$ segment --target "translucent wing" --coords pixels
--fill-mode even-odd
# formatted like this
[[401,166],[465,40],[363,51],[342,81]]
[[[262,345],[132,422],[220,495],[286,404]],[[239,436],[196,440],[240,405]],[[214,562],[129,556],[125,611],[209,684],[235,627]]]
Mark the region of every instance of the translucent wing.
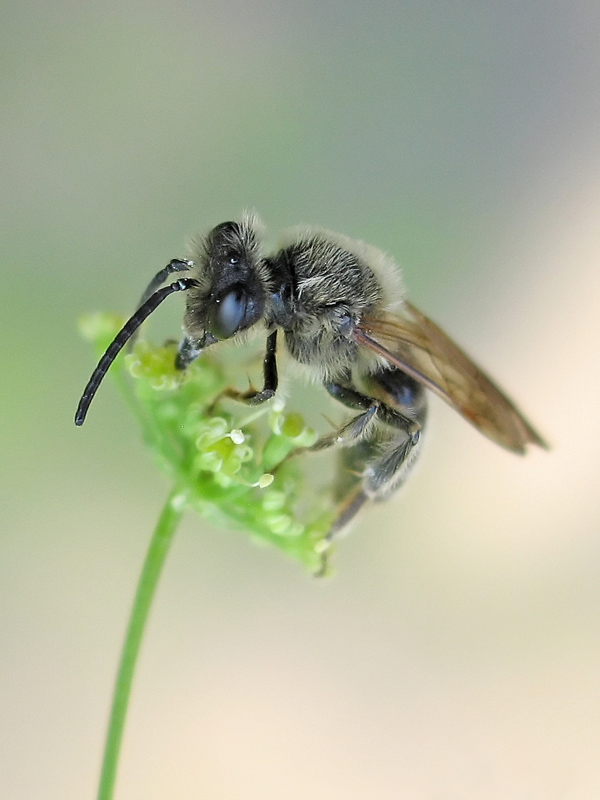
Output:
[[439,395],[484,434],[503,447],[518,453],[524,453],[528,443],[546,448],[546,444],[513,403],[467,355],[434,323],[411,304],[406,301],[400,315],[386,314],[371,318],[363,318],[354,333],[355,340],[382,356],[391,364],[402,370]]

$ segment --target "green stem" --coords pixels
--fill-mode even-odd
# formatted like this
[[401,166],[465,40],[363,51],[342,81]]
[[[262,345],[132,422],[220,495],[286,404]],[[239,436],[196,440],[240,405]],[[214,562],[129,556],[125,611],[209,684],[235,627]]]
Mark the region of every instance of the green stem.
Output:
[[141,573],[126,635],[118,671],[106,742],[98,795],[98,800],[112,800],[125,721],[136,663],[149,612],[163,566],[178,523],[182,515],[185,505],[181,500],[181,492],[175,488],[169,496],[155,528]]

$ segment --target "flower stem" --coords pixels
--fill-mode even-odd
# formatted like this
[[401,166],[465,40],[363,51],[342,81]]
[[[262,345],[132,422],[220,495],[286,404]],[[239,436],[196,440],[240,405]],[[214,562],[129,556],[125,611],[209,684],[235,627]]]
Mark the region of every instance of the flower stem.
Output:
[[181,501],[181,492],[175,488],[168,497],[155,528],[141,573],[131,613],[118,671],[106,742],[98,795],[98,800],[112,800],[125,721],[136,663],[149,612],[163,566],[178,523],[186,506]]

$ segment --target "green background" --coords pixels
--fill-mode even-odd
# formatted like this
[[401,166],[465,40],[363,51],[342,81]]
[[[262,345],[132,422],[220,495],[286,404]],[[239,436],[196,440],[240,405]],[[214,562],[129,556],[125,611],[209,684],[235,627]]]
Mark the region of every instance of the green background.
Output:
[[[117,658],[144,549],[168,487],[145,453],[134,425],[110,382],[103,386],[84,429],[76,430],[71,417],[95,359],[76,333],[76,317],[89,310],[131,311],[148,278],[172,257],[184,255],[186,238],[250,207],[259,211],[273,238],[288,224],[315,223],[379,245],[399,260],[412,300],[441,324],[515,396],[554,447],[521,460],[493,446],[440,403],[432,402],[429,441],[419,469],[402,495],[364,514],[338,554],[336,578],[318,583],[274,551],[258,549],[243,537],[187,517],[167,565],[146,639],[125,738],[117,798],[325,800],[375,798],[596,798],[600,789],[600,587],[598,356],[600,337],[600,8],[597,2],[302,2],[26,2],[1,4],[0,243],[2,258],[0,444],[0,796],[13,799],[93,798]],[[182,303],[175,297],[151,323],[156,338],[178,335]],[[291,392],[301,406],[319,390]]]

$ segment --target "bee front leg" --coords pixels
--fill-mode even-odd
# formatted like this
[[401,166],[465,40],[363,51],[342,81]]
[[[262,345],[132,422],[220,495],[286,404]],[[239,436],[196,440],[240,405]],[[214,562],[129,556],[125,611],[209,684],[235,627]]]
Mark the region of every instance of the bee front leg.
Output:
[[205,347],[204,343],[194,340],[185,335],[179,345],[179,346],[175,361],[175,365],[178,370],[184,370],[195,360],[199,357]]
[[263,389],[259,391],[252,388],[245,392],[241,392],[234,389],[229,389],[225,390],[224,395],[251,405],[257,405],[273,398],[276,392],[278,385],[278,376],[276,355],[277,332],[275,329],[267,338],[267,343],[265,355],[263,361],[263,370],[264,384]]

